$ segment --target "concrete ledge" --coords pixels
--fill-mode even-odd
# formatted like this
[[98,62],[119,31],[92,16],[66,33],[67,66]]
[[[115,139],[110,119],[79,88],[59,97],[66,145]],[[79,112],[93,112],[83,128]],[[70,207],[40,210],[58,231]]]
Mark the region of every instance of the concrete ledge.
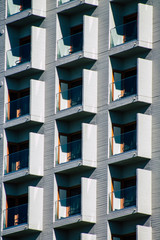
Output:
[[7,18],[5,22],[6,22],[7,25],[10,25],[8,24],[15,26],[24,26],[22,25],[27,24],[29,23],[37,20],[42,18],[43,19],[44,17],[37,15],[34,14],[32,10],[33,9],[28,9],[26,10],[25,10],[16,14],[12,15]]
[[109,104],[109,110],[124,111],[130,110],[138,107],[145,106],[149,104],[151,104],[151,100],[149,99],[143,99],[141,96],[133,95],[132,96],[121,98],[118,100],[114,101]]
[[57,59],[56,66],[59,67],[57,66],[66,67],[72,67],[77,66],[78,63],[79,65],[87,63],[92,61],[96,61],[97,59],[97,57],[90,58],[90,57],[88,58],[86,54],[82,51],[81,51],[74,53],[70,55],[65,56]]
[[73,0],[75,1],[68,2],[61,5],[57,7],[57,13],[62,13],[66,15],[68,15],[72,13],[74,13],[95,7],[99,6],[98,5],[98,0]]
[[124,58],[128,56],[132,56],[133,54],[144,53],[147,49],[149,52],[152,48],[152,46],[151,45],[147,46],[147,43],[140,42],[137,40],[132,40],[134,41],[127,42],[123,44],[113,47],[109,50],[109,56],[111,56],[124,57]]
[[28,224],[26,223],[27,224],[23,224],[16,226],[10,227],[3,230],[2,231],[2,236],[12,235],[11,236],[17,235],[18,232],[20,232],[28,230],[29,228]]
[[5,123],[4,123],[3,127],[4,125],[4,129],[10,129],[14,128],[16,131],[16,129],[20,129],[24,127],[24,126],[26,127],[34,125],[32,126],[34,126],[38,124],[43,124],[43,122],[40,122],[32,120],[32,117],[29,115],[23,115],[25,116],[21,116],[21,117],[10,120]]

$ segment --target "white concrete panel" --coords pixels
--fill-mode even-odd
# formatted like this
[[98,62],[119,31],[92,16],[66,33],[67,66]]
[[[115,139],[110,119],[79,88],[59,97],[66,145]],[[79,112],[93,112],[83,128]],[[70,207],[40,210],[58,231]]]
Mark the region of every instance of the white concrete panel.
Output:
[[144,114],[137,113],[137,152],[138,156],[142,157],[151,158],[152,152],[152,116]]
[[59,199],[58,204],[57,206],[59,210],[58,214],[58,218],[60,219],[62,218],[66,218],[67,216],[67,191],[63,189],[59,189]]
[[36,80],[31,80],[30,83],[30,110],[31,120],[40,122],[44,123],[45,107],[45,82],[40,81]]
[[84,15],[83,20],[84,24],[83,29],[83,46],[84,56],[87,57],[94,59],[98,59],[98,18]]
[[29,196],[28,203],[28,219],[29,229],[37,230],[42,231],[43,229],[43,190],[42,188],[29,186],[28,191],[28,198]]
[[150,103],[152,103],[152,61],[144,59],[138,58],[137,63],[137,93],[142,99],[142,100],[146,101]]
[[79,239],[84,240],[96,240],[96,235],[91,234],[81,233],[81,238]]
[[112,92],[113,96],[112,94],[113,98],[113,102],[114,101],[120,98],[122,94],[121,91],[122,93],[121,88],[121,83],[122,85],[121,78],[121,73],[115,72],[114,73],[114,83],[112,84],[112,88],[113,94]]
[[82,126],[82,161],[83,165],[95,167],[97,166],[97,126],[95,125],[83,123]]
[[67,146],[68,140],[67,136],[60,135],[60,146],[58,146],[58,149],[59,153],[58,151],[59,159],[59,164],[66,162],[67,162],[67,158],[68,152],[67,154],[68,150],[67,152],[68,144]]
[[69,108],[68,107],[68,84],[66,83],[61,83],[61,93],[59,93],[59,97],[58,95],[59,99],[60,103],[59,102],[60,110],[62,110]]
[[152,240],[152,228],[150,227],[137,225],[136,228],[136,239],[139,240],[145,240],[143,239],[148,240]]
[[34,68],[42,70],[45,70],[45,61],[46,43],[46,30],[42,28],[33,26],[31,28],[31,66]]
[[113,197],[113,211],[121,209],[121,182],[119,181],[114,181],[114,183],[113,190],[114,188]]
[[34,175],[43,176],[44,172],[44,135],[36,133],[34,133],[30,132],[29,135],[29,173]]
[[98,82],[97,83],[98,78],[98,75],[96,71],[88,70],[84,69],[83,72],[83,86],[82,103],[84,111],[93,112],[93,113],[97,113],[97,88]]
[[98,6],[98,0],[85,0],[85,3],[88,4],[96,6]]
[[82,192],[81,197],[81,207],[82,221],[88,221],[86,222],[96,223],[96,201],[97,195],[96,197],[97,188],[96,190],[97,184],[97,180],[94,179],[82,178],[81,179]]
[[121,153],[121,128],[119,127],[115,127],[114,125],[114,137],[112,139],[112,144],[111,142],[113,150],[113,155]]
[[140,41],[140,45],[142,42],[142,46],[144,42],[147,48],[152,48],[153,36],[153,6],[145,4],[138,3],[138,40]]
[[12,0],[8,0],[7,3],[7,12],[8,16],[12,15],[19,12],[20,10],[19,11],[20,7],[20,0],[18,4],[18,0],[15,5],[14,1],[15,2],[16,1]]
[[137,207],[137,211],[144,214],[151,215],[152,211],[152,176],[151,171],[142,169],[138,169],[136,170],[137,184],[137,193],[136,191],[137,201],[136,203]]
[[32,12],[34,15],[43,16],[41,17],[46,17],[46,0],[32,0]]

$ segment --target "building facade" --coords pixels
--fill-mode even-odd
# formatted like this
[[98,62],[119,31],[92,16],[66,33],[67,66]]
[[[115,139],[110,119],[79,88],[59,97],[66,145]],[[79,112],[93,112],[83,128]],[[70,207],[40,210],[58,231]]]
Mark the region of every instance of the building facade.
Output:
[[160,29],[160,0],[19,0],[0,0],[0,162],[0,207],[1,240],[145,240],[160,240],[160,196],[159,191],[160,173],[160,153],[159,144],[160,122],[159,118],[160,102],[160,57],[159,53]]

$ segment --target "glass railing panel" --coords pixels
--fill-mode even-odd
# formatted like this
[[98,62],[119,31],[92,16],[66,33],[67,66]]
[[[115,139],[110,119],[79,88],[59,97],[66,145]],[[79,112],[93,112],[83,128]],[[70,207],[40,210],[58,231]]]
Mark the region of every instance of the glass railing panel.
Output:
[[79,87],[75,87],[61,92],[56,95],[57,103],[57,111],[63,110],[69,108],[70,108],[74,106],[82,104],[82,86],[77,86]]
[[17,1],[12,0],[8,0],[7,4],[8,16],[8,17],[18,13],[25,10],[30,9],[31,9],[31,0],[15,0]]
[[4,163],[5,164],[4,167],[4,174],[6,174],[20,170],[26,168],[28,168],[29,158],[29,149],[24,149],[24,150],[13,153],[10,154],[5,156]]
[[58,6],[62,5],[63,4],[68,3],[73,1],[75,0],[59,0],[58,2]]
[[3,217],[4,221],[3,227],[4,229],[7,228],[17,226],[21,224],[27,223],[28,219],[28,204],[24,204],[22,205],[16,206],[11,208],[5,209],[3,213],[4,215],[4,219]]
[[82,194],[71,197],[56,201],[56,207],[55,205],[56,213],[56,220],[65,218],[78,214],[82,213],[81,212],[81,195]]
[[121,153],[126,152],[131,150],[136,149],[136,130],[135,130],[119,135],[115,136],[110,138],[110,155],[120,154]]
[[111,101],[113,101],[123,98],[133,95],[137,93],[137,76],[135,76],[137,75],[133,76],[120,80],[114,82],[110,84],[110,97]]
[[111,192],[109,195],[110,211],[114,211],[122,209],[128,207],[135,206],[136,204],[136,186],[132,186],[134,187],[130,187],[126,188]]
[[111,28],[110,37],[111,37],[110,42],[110,46],[111,48],[122,44],[130,41],[133,40],[137,39],[137,21],[136,20],[129,23],[118,26],[112,29]]
[[66,144],[60,145],[56,147],[56,164],[60,164],[70,161],[75,160],[81,158],[81,140],[76,140],[78,141],[74,141]]
[[20,98],[18,99],[10,102],[6,104],[6,119],[7,121],[13,119],[20,117],[24,115],[29,114],[29,108],[30,96],[26,96],[22,98]]
[[82,50],[83,44],[83,32],[82,32],[66,37],[65,37],[59,40],[58,39],[57,46],[57,57],[59,58],[70,55],[71,54]]
[[27,44],[13,48],[7,51],[7,69],[14,67],[26,62],[29,62],[31,58],[31,44],[29,43]]

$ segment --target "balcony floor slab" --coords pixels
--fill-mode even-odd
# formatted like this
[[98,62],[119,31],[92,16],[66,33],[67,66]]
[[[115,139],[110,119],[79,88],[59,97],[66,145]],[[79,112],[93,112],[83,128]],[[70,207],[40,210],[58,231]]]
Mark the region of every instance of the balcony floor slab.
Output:
[[136,162],[149,160],[148,158],[145,158],[138,156],[137,150],[132,150],[124,153],[116,154],[110,157],[109,158],[107,162],[107,164],[117,165],[121,165],[135,163],[136,160]]
[[134,95],[127,97],[119,99],[119,100],[114,101],[109,104],[109,110],[123,111],[132,110],[138,107],[141,107],[151,104],[151,100],[149,98],[147,102],[147,98],[146,101],[141,98],[141,96]]
[[57,7],[57,13],[62,13],[64,15],[69,15],[74,13],[74,14],[81,11],[87,10],[91,8],[99,6],[98,5],[98,0],[97,3],[94,3],[90,4],[84,0],[75,0],[70,2],[69,2],[61,5]]
[[26,224],[22,224],[15,226],[7,228],[3,230],[2,231],[1,235],[3,236],[7,236],[16,238],[17,237],[21,237],[29,235],[36,232],[40,232],[37,230],[29,229],[29,227],[27,223]]
[[139,218],[141,218],[145,216],[149,216],[148,215],[141,213],[138,212],[136,206],[131,206],[133,207],[130,207],[119,210],[111,212],[107,215],[107,220],[110,221],[126,221],[133,220]]
[[132,40],[134,41],[127,42],[123,44],[113,47],[109,50],[109,56],[112,57],[112,56],[122,58],[130,57],[131,56],[141,54],[147,52],[145,51],[150,51],[152,48],[151,44],[144,43],[144,44],[139,42],[138,40]]
[[5,22],[6,22],[7,25],[14,26],[18,27],[23,26],[38,20],[39,19],[44,19],[44,17],[33,14],[33,13],[32,9],[29,9],[25,10],[16,14],[12,15],[7,18]]

